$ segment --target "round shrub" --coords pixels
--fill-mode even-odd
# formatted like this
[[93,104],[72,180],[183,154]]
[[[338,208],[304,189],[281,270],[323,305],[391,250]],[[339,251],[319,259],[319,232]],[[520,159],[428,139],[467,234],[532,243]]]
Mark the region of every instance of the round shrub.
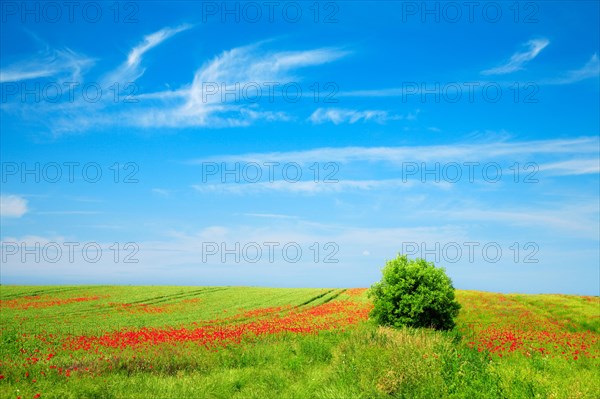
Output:
[[406,326],[415,327],[426,327],[441,330],[449,330],[455,326],[454,318],[458,315],[460,305],[455,299],[454,287],[451,280],[446,274],[444,268],[437,268],[432,262],[428,262],[423,259],[410,260],[404,255],[399,255],[395,259],[388,261],[382,271],[383,275],[381,281],[372,285],[368,295],[373,299],[374,307],[370,315],[380,325],[396,327]]

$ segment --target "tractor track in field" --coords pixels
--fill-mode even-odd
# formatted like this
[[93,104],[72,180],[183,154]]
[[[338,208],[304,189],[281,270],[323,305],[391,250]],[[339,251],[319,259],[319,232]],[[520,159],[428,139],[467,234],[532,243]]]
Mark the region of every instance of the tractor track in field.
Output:
[[[186,299],[190,297],[194,297],[200,294],[208,294],[228,289],[228,287],[208,287],[202,289],[185,292],[181,292],[171,295],[166,295],[125,303],[122,305],[134,305],[138,304],[151,305],[166,302],[171,300]],[[54,311],[54,314],[50,315],[47,317],[38,314],[37,317],[46,322],[56,319],[58,320],[62,318],[65,313],[72,316],[86,316],[105,312],[112,307],[108,306],[103,306],[104,304],[99,306],[95,303],[90,303],[89,307],[74,311],[62,312],[58,312]]]
[[335,299],[341,295],[348,290],[346,289],[340,289],[340,291],[339,292],[324,300],[322,303],[323,304],[327,303]]
[[227,287],[216,287],[214,288],[210,287],[208,288],[204,288],[197,290],[184,292],[180,292],[175,294],[169,295],[165,295],[126,303],[124,304],[131,305],[141,304],[150,305],[166,302],[177,299],[182,299],[195,296],[199,293],[203,293],[207,294],[225,290],[230,289]]
[[[256,309],[249,309],[245,311],[240,309],[238,313],[229,317],[198,321],[193,328],[212,326],[223,326],[232,324],[245,323],[265,317],[272,317],[277,315],[284,316],[288,313],[328,303],[334,300],[348,290],[345,289],[328,289],[296,305],[289,304],[284,306],[274,306],[272,311],[262,314],[245,316],[245,312],[251,312]],[[184,292],[178,292],[173,294],[156,296],[124,303],[121,305],[153,305],[177,301],[195,297],[201,299],[206,297],[210,294],[225,291],[232,287],[204,287],[200,289]],[[114,307],[104,302],[103,304],[92,304],[85,308],[72,311],[66,311],[49,315],[36,315],[40,320],[40,324],[45,325],[52,322],[52,320],[61,321],[66,315],[85,318],[111,310]],[[190,323],[183,323],[184,326]]]
[[336,290],[332,289],[325,292],[315,296],[304,302],[294,307],[299,308],[300,308],[312,303],[322,298],[335,291]]
[[52,288],[46,289],[27,292],[23,292],[4,296],[3,294],[0,298],[2,301],[6,300],[17,299],[32,296],[49,295],[71,291],[80,290],[84,290],[92,288],[94,289],[98,288],[102,288],[102,286],[92,287],[76,287],[56,288]]
[[[197,323],[196,327],[215,326],[229,325],[233,323],[243,323],[259,319],[265,316],[271,316],[275,314],[286,314],[291,311],[300,309],[312,304],[320,299],[325,298],[328,294],[334,293],[331,297],[327,298],[322,302],[314,305],[318,305],[330,302],[346,291],[346,289],[332,289],[317,295],[297,305],[286,307],[284,306],[276,308],[281,308],[281,310],[275,311],[260,315],[244,317],[239,314],[231,317],[215,319],[213,320],[207,320]],[[249,310],[250,313],[252,310]]]

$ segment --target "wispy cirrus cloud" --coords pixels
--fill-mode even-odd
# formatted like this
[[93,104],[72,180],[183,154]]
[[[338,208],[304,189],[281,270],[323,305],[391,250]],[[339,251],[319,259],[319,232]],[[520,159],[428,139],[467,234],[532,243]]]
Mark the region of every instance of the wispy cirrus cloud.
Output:
[[[393,87],[373,89],[364,89],[340,91],[339,96],[344,97],[373,98],[402,97],[403,101],[413,99],[422,100],[428,95],[435,93],[443,93],[453,99],[457,92],[452,86],[458,86],[462,91],[467,92],[471,86],[477,88],[491,84],[498,85],[508,90],[515,85],[514,80],[506,80],[490,81],[473,79],[469,79],[462,82],[439,82],[435,81],[429,82],[408,81],[403,83],[401,87]],[[560,77],[540,79],[538,85],[563,85],[575,83],[588,79],[600,77],[600,63],[598,54],[594,53],[590,58],[582,67],[565,72]]]
[[561,176],[574,175],[595,174],[600,173],[600,158],[583,158],[581,159],[575,159],[558,162],[542,164],[540,167],[540,171],[544,172],[548,172],[554,175]]
[[43,246],[50,243],[63,243],[68,240],[63,236],[52,236],[30,235],[24,235],[26,236],[14,237],[5,237],[0,241],[0,245],[3,247],[16,244],[22,245],[28,248],[33,248],[39,245]]
[[527,141],[502,141],[440,145],[392,147],[356,147],[322,148],[300,151],[224,155],[189,161],[188,164],[202,164],[206,162],[217,162],[233,164],[252,163],[258,165],[295,163],[299,165],[330,164],[343,164],[345,170],[365,170],[364,165],[369,165],[368,171],[377,163],[381,163],[388,176],[364,176],[357,177],[340,176],[333,181],[293,181],[282,179],[245,183],[196,184],[191,187],[198,192],[243,195],[261,193],[289,193],[309,195],[336,193],[396,190],[416,187],[417,182],[424,183],[423,172],[427,170],[439,177],[427,179],[427,186],[437,190],[447,190],[455,186],[450,181],[440,178],[442,169],[451,164],[463,177],[463,182],[470,180],[480,169],[493,164],[495,168],[504,169],[510,181],[516,164],[528,182],[538,182],[540,177],[600,174],[600,159],[597,155],[598,138],[592,137],[581,138]]
[[600,64],[598,54],[594,53],[591,57],[587,63],[583,66],[581,68],[569,71],[563,76],[558,78],[545,80],[543,83],[560,85],[561,84],[569,84],[574,83],[585,80],[591,78],[596,78],[600,77]]
[[[339,193],[349,191],[363,191],[406,188],[413,186],[413,182],[400,179],[356,180],[345,180],[347,179],[334,182],[328,182],[302,181],[292,182],[283,180],[279,180],[254,183],[236,184],[200,184],[192,185],[193,190],[203,193],[224,193],[244,195],[251,193],[274,192],[301,194],[306,194]],[[449,186],[444,183],[436,183],[435,185],[442,188]]]
[[256,218],[277,219],[293,219],[295,220],[300,219],[298,216],[282,214],[262,213],[244,213],[243,216],[251,217]]
[[513,54],[509,60],[503,64],[483,71],[480,74],[487,75],[502,75],[518,71],[524,69],[525,64],[532,60],[546,47],[550,44],[550,41],[544,38],[537,39],[532,39],[523,44],[524,49]]
[[78,81],[81,77],[83,73],[94,65],[95,60],[73,51],[67,48],[63,49],[52,49],[48,48],[32,56],[0,69],[0,83],[23,81],[42,78],[47,78],[68,79],[72,81]]
[[44,211],[36,212],[36,214],[41,215],[93,215],[100,214],[103,212],[95,211],[91,211],[69,210],[64,210],[62,211]]
[[152,193],[162,197],[167,198],[171,196],[171,191],[166,189],[158,188],[152,188],[151,191]]
[[191,83],[177,90],[154,93],[140,96],[142,100],[149,99],[158,102],[159,106],[145,107],[124,115],[122,121],[135,127],[168,127],[175,128],[198,127],[221,127],[246,126],[258,120],[272,121],[281,120],[291,120],[290,116],[281,111],[268,111],[261,109],[259,105],[237,100],[234,96],[227,96],[222,93],[223,87],[227,88],[244,87],[251,84],[260,87],[273,82],[281,84],[302,79],[294,74],[301,68],[320,65],[334,61],[348,54],[345,50],[333,48],[325,48],[296,51],[265,51],[262,47],[263,43],[253,44],[226,51],[210,60],[197,70]]
[[545,226],[562,232],[567,231],[578,236],[597,240],[599,238],[598,225],[589,221],[598,220],[598,209],[596,201],[572,203],[556,207],[530,207],[522,209],[498,209],[467,207],[463,209],[452,209],[442,208],[429,211],[431,215],[448,218],[449,220],[472,221],[481,222],[485,221],[527,227],[540,227]]
[[[94,64],[94,60],[80,55],[70,50],[53,50],[46,54],[38,55],[13,65],[1,71],[0,82],[32,79],[51,78],[74,82],[80,87],[90,83],[103,92],[111,92],[113,85],[117,83],[122,85],[123,90],[144,74],[145,69],[142,65],[144,55],[149,51],[175,35],[193,27],[187,23],[174,27],[167,27],[146,36],[129,51],[126,61],[94,82],[93,79],[84,79],[83,72]],[[8,103],[2,105],[5,110],[22,113],[31,121],[37,120],[41,124],[46,126],[55,135],[73,132],[82,132],[94,128],[112,126],[126,120],[129,116],[134,117],[131,113],[122,111],[121,102],[115,100],[114,96],[104,95],[97,101],[89,101],[85,96],[78,92],[74,99],[69,95],[61,96],[58,102],[52,101],[33,104],[18,102],[15,107]],[[124,94],[129,102],[137,100],[131,96]],[[129,108],[136,112],[133,106]]]
[[344,123],[353,124],[360,121],[366,122],[369,121],[373,121],[377,123],[384,123],[388,121],[407,119],[414,119],[414,115],[405,116],[392,114],[387,111],[379,110],[360,110],[337,108],[319,108],[314,111],[308,119],[311,122],[315,124],[321,124],[329,122],[338,125]]
[[[336,48],[322,48],[294,51],[273,51],[264,49],[265,41],[225,51],[209,60],[195,71],[193,81],[174,90],[139,94],[136,98],[136,104],[128,104],[127,112],[116,109],[108,111],[104,109],[82,112],[80,108],[63,110],[63,116],[56,119],[52,128],[58,134],[116,125],[130,127],[149,129],[160,128],[181,128],[198,127],[215,128],[247,126],[259,121],[287,121],[295,119],[283,111],[263,109],[260,104],[240,100],[234,96],[222,94],[221,90],[252,85],[264,88],[275,81],[280,86],[290,82],[297,82],[303,80],[298,74],[300,69],[332,62],[350,54],[347,50]],[[121,81],[138,78],[143,71],[141,67],[141,57],[147,51],[179,32],[190,28],[188,24],[175,28],[166,28],[145,38],[143,43],[132,49],[127,62],[115,71],[111,79]]]
[[194,78],[187,96],[187,106],[192,107],[204,105],[208,102],[222,102],[220,91],[208,97],[205,92],[207,83],[231,87],[236,84],[243,86],[251,83],[260,85],[269,82],[276,82],[281,84],[302,79],[293,73],[300,68],[321,65],[337,60],[349,54],[346,50],[335,48],[324,48],[296,51],[266,51],[262,48],[264,41],[256,44],[240,47],[225,51],[208,62],[195,73]]
[[[582,137],[578,138],[537,140],[527,141],[514,141],[504,140],[489,142],[469,143],[461,142],[452,144],[416,146],[378,147],[341,147],[333,148],[329,147],[298,151],[241,154],[237,155],[229,154],[188,161],[191,165],[209,161],[232,162],[294,162],[305,165],[315,162],[336,162],[340,163],[361,162],[387,162],[397,164],[405,162],[432,162],[478,160],[483,161],[504,158],[515,159],[529,159],[534,156],[541,157],[570,157],[572,168],[563,167],[563,171],[594,171],[587,166],[596,159],[599,142],[598,137]],[[575,168],[579,164],[573,159],[584,159],[586,167],[582,168]],[[551,167],[547,170],[559,170]],[[555,160],[561,162],[566,160]]]
[[189,24],[182,24],[175,27],[166,27],[158,31],[145,36],[141,42],[129,51],[126,61],[114,71],[110,73],[105,80],[111,84],[116,82],[125,83],[129,83],[135,81],[144,74],[145,70],[142,66],[143,57],[147,52],[156,47],[168,39],[179,33],[192,28],[193,26]]

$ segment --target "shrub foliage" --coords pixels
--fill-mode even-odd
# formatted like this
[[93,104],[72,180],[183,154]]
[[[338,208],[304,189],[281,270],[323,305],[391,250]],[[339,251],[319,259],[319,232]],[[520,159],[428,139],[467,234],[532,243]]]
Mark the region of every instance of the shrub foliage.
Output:
[[372,285],[369,294],[373,299],[374,307],[370,315],[380,325],[396,327],[406,326],[413,327],[426,327],[441,330],[449,330],[455,326],[454,318],[458,315],[460,305],[455,299],[454,287],[451,280],[446,274],[444,268],[437,268],[432,262],[428,262],[423,259],[410,260],[404,255],[398,255],[395,259],[388,261],[382,271],[383,275],[381,281]]

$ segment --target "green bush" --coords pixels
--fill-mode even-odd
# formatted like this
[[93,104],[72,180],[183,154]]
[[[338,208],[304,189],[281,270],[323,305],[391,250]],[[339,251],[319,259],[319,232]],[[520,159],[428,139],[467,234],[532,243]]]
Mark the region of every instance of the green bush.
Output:
[[454,327],[454,319],[458,314],[460,306],[455,300],[454,288],[451,280],[446,274],[444,268],[436,268],[434,264],[423,259],[410,260],[404,255],[399,255],[395,259],[388,261],[382,271],[383,275],[382,280],[372,286],[368,295],[373,298],[374,306],[370,316],[380,325],[396,327],[406,326],[413,327],[427,327],[442,330],[448,330]]

